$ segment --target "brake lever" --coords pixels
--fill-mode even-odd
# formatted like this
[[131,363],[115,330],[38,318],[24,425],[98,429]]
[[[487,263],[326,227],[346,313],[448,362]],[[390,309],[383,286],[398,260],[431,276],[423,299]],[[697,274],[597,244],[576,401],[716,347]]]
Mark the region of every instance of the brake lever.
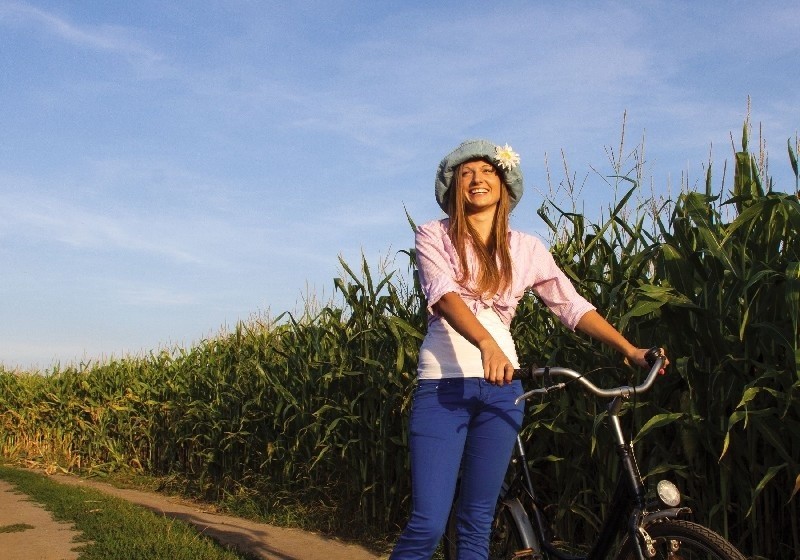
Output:
[[517,405],[521,402],[527,400],[532,397],[536,395],[541,395],[548,394],[555,391],[564,389],[566,387],[566,383],[563,382],[544,387],[533,389],[524,393],[515,399],[514,404]]

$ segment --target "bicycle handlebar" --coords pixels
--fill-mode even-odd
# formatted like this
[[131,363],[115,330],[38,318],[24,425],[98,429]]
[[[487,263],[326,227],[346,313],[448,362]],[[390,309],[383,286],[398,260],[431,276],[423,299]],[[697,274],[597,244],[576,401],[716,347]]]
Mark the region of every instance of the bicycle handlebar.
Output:
[[[651,369],[643,382],[635,387],[627,386],[605,389],[597,387],[582,374],[574,370],[562,367],[524,368],[515,370],[514,379],[548,377],[566,377],[581,383],[586,391],[601,397],[611,398],[616,397],[627,397],[635,393],[644,393],[652,387],[659,372],[664,367],[665,357],[659,348],[652,348],[646,353],[646,358],[651,365]],[[515,404],[527,399],[534,395],[547,393],[565,387],[566,383],[560,383],[546,387],[534,389],[523,394],[515,400]]]

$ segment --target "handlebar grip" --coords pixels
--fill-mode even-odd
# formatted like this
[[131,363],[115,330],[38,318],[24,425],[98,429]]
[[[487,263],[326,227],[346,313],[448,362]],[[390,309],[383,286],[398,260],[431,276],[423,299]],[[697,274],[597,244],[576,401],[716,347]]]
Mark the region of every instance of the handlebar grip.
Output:
[[513,375],[512,380],[527,380],[532,379],[533,375],[533,370],[537,369],[537,367],[532,365],[532,366],[521,368],[515,369]]
[[663,355],[660,347],[651,347],[645,355],[645,359],[650,366],[652,367],[655,363],[658,358],[663,357]]

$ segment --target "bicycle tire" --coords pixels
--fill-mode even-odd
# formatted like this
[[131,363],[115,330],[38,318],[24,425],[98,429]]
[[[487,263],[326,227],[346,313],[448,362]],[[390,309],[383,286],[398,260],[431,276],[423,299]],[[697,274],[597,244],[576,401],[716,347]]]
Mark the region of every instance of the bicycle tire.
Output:
[[[745,556],[740,553],[733,545],[721,536],[704,526],[684,520],[669,519],[656,522],[646,527],[647,532],[654,541],[656,554],[653,558],[657,560],[678,558],[688,560],[746,560]],[[630,539],[625,539],[616,560],[636,560],[637,556]]]
[[[504,560],[517,559],[522,560],[534,558],[533,553],[522,549],[522,540],[518,529],[508,509],[502,508],[493,521],[489,542],[489,551],[488,560]],[[457,534],[455,513],[453,509],[448,520],[442,544],[443,555],[445,560],[457,560]]]

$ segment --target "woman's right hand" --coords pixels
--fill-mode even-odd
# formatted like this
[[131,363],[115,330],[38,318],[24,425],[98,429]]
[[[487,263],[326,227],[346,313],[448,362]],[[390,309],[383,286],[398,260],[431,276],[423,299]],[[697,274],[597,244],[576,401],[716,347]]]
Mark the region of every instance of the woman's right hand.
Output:
[[492,336],[480,322],[459,295],[454,292],[448,292],[442,296],[438,302],[433,307],[455,330],[478,348],[480,352],[484,373],[484,378],[487,382],[499,385],[511,382],[514,370],[514,366]]
[[501,386],[512,381],[514,370],[514,366],[493,338],[490,336],[478,343],[478,347],[481,353],[481,357],[484,371],[484,377],[487,382]]

